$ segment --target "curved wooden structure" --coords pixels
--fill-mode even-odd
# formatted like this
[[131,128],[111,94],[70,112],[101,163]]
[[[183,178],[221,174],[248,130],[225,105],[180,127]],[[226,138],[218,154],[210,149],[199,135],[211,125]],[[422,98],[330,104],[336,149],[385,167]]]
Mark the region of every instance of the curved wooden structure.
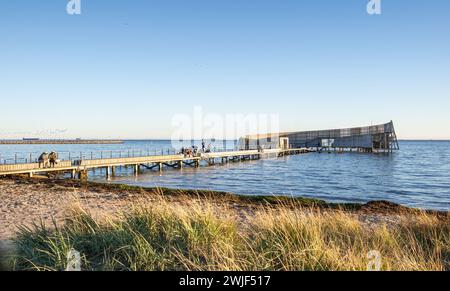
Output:
[[347,150],[354,150],[363,152],[380,153],[391,153],[399,148],[398,142],[393,122],[379,125],[362,127],[338,129],[310,131],[282,133],[275,134],[257,135],[248,136],[240,139],[240,148],[245,150],[262,147],[265,148],[316,148],[317,150],[328,149],[332,149],[340,151]]

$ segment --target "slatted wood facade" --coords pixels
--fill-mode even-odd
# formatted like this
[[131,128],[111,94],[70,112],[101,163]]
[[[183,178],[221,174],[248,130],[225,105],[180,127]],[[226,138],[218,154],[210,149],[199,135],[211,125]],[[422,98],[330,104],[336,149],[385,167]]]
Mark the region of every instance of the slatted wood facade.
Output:
[[252,149],[260,147],[265,148],[275,148],[280,147],[279,140],[283,138],[288,138],[290,148],[331,148],[361,149],[371,152],[383,151],[388,152],[399,149],[399,145],[397,139],[393,122],[392,121],[385,124],[370,126],[351,128],[310,131],[304,131],[274,134],[254,135],[245,137],[240,139],[240,149],[245,150]]

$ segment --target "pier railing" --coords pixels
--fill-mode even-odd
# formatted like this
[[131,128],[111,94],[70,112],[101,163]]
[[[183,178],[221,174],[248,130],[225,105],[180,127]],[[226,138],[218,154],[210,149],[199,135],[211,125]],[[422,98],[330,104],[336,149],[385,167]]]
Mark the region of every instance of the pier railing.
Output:
[[[132,158],[158,156],[167,156],[180,154],[182,150],[178,150],[171,148],[166,148],[164,149],[139,149],[121,150],[99,151],[69,152],[62,151],[58,152],[58,159],[62,162],[70,162],[90,160],[108,159]],[[3,155],[0,152],[0,165],[9,165],[28,164],[37,163],[39,157],[42,153],[38,152],[24,153],[22,152],[12,153],[13,154]],[[231,150],[229,149],[214,147],[210,152],[219,153]],[[234,149],[231,151],[235,151],[238,149]],[[199,149],[200,153],[201,149]]]

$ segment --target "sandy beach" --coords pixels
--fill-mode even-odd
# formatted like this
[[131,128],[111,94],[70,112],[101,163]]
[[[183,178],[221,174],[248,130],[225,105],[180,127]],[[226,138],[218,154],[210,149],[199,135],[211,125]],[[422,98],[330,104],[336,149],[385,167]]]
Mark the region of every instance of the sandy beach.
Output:
[[67,210],[77,205],[81,205],[93,213],[98,213],[99,215],[114,212],[118,208],[123,209],[131,202],[130,195],[105,191],[91,191],[83,188],[69,187],[48,183],[44,181],[28,180],[0,180],[0,197],[1,201],[0,208],[0,240],[10,239],[13,238],[18,226],[29,226],[34,223],[38,223],[42,221],[47,225],[51,225],[54,218],[59,224],[63,219],[64,215]]
[[[0,240],[8,240],[13,239],[19,226],[28,226],[42,221],[45,225],[51,226],[55,220],[58,224],[63,223],[65,215],[71,208],[79,206],[95,216],[113,215],[117,212],[125,211],[133,206],[136,202],[144,200],[149,203],[156,200],[156,193],[162,192],[169,195],[173,202],[177,204],[177,196],[182,193],[191,195],[194,199],[198,195],[214,196],[217,203],[230,206],[239,212],[245,212],[254,211],[260,200],[225,193],[201,191],[181,191],[165,189],[155,189],[93,183],[81,183],[77,181],[38,179],[9,178],[0,180]],[[414,216],[414,210],[387,202],[373,202],[365,205],[351,204],[328,204],[321,201],[309,200],[298,200],[306,206],[318,209],[333,211],[337,208],[343,208],[368,226],[381,223],[394,224],[399,220],[401,216],[408,215]],[[277,203],[275,198],[268,203]],[[445,213],[441,213],[444,218]]]

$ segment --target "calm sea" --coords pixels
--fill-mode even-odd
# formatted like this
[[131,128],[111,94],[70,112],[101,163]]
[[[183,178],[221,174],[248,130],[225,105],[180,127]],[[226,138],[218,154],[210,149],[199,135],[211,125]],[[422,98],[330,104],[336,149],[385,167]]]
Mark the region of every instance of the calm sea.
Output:
[[[400,141],[401,150],[389,156],[353,153],[338,154],[314,153],[304,155],[229,164],[195,169],[186,167],[182,171],[168,169],[161,174],[156,171],[144,171],[137,178],[125,169],[118,172],[118,176],[112,179],[109,183],[124,183],[138,186],[218,190],[247,195],[289,195],[322,199],[331,202],[366,202],[376,200],[387,200],[407,206],[429,209],[450,211],[450,141]],[[67,155],[69,151],[73,157],[82,154],[98,156],[100,151],[102,156],[115,155],[119,151],[137,154],[151,152],[159,152],[171,149],[170,141],[128,141],[120,145],[54,145],[50,146],[40,145],[0,146],[0,159],[18,157],[26,159],[30,152],[37,153],[44,151],[56,150]],[[103,173],[99,169],[90,178],[96,181],[105,181]],[[231,150],[234,146],[234,142],[229,141],[225,146]],[[213,145],[219,148],[223,147],[223,142],[218,142]]]

